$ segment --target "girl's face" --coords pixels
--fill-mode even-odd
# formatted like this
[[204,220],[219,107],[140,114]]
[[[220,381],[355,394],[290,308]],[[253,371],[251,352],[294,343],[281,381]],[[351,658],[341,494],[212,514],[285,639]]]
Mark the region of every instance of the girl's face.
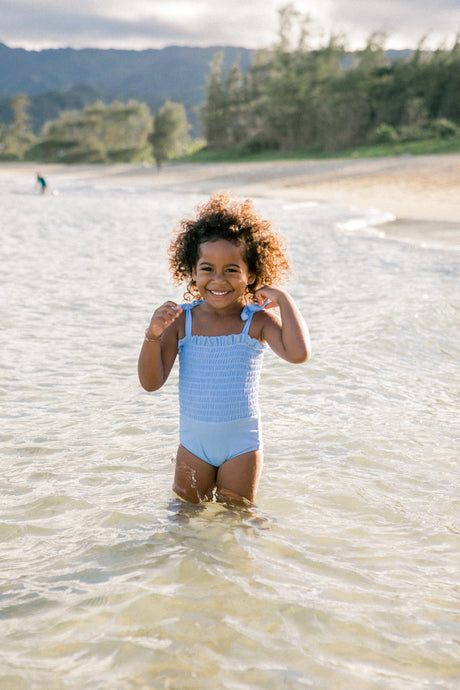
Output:
[[200,245],[200,254],[195,268],[191,275],[203,300],[218,308],[227,307],[236,302],[241,304],[245,302],[246,287],[254,282],[255,276],[249,273],[247,264],[244,258],[244,249],[242,245],[236,245],[226,240],[218,239],[219,240],[205,242]]

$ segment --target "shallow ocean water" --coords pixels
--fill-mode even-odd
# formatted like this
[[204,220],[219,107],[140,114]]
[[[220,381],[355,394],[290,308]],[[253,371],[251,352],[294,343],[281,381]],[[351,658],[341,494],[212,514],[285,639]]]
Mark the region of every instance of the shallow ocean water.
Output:
[[145,327],[155,306],[168,298],[182,299],[168,278],[166,249],[171,230],[204,197],[62,181],[58,196],[30,195],[31,180],[15,176],[1,190],[0,577],[0,689],[230,688],[457,689],[460,677],[458,400],[459,254],[383,240],[371,226],[380,214],[333,205],[258,199],[255,204],[287,240],[296,276],[289,286],[310,327],[314,355],[307,365],[288,365],[267,352],[260,384],[266,463],[255,510],[231,510],[219,505],[189,506],[172,495],[173,458],[177,444],[177,370],[162,391],[147,395],[138,384],[136,366]]

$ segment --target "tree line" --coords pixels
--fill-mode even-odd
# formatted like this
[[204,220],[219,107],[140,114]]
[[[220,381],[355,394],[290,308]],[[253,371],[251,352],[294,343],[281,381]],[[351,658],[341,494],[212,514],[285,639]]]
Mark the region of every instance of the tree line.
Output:
[[58,119],[45,123],[38,138],[33,134],[27,113],[28,97],[19,93],[10,101],[13,112],[13,122],[10,126],[0,125],[1,157],[5,160],[31,160],[44,162],[83,163],[133,162],[155,160],[159,168],[169,158],[185,153],[189,145],[187,116],[184,105],[167,101],[152,118],[149,107],[144,103],[132,100],[127,103],[115,101],[109,105],[99,101],[81,110],[63,111]]
[[258,51],[250,70],[244,75],[236,64],[227,74],[222,69],[221,55],[216,55],[211,67],[202,114],[204,137],[210,150],[236,149],[249,154],[265,150],[295,151],[315,148],[322,151],[331,152],[370,142],[406,141],[424,138],[458,135],[460,122],[460,44],[458,39],[450,50],[440,48],[433,52],[423,51],[423,41],[407,60],[390,61],[384,49],[385,35],[372,34],[363,50],[349,54],[339,36],[332,36],[321,47],[311,48],[310,18],[300,13],[290,4],[280,11],[278,40],[274,47]]
[[[423,50],[423,43],[405,59],[391,61],[386,54],[383,35],[373,34],[362,51],[349,53],[340,37],[333,35],[323,45],[313,48],[309,17],[298,12],[291,4],[280,10],[278,39],[274,46],[258,51],[250,68],[244,74],[236,62],[227,72],[223,69],[221,52],[216,54],[211,64],[204,102],[200,111],[205,148],[216,151],[235,150],[242,153],[307,150],[333,152],[366,143],[382,143],[458,135],[460,131],[460,44],[458,39],[452,48],[429,52]],[[189,126],[184,105],[168,101],[152,116],[148,105],[135,100],[106,104],[99,101],[80,110],[65,110],[57,119],[45,123],[38,137],[33,134],[27,112],[29,101],[25,94],[17,94],[10,102],[14,119],[11,125],[0,124],[0,160],[29,160],[71,163],[82,162],[105,163],[110,162],[155,160],[159,168],[168,159],[185,154],[190,149]]]

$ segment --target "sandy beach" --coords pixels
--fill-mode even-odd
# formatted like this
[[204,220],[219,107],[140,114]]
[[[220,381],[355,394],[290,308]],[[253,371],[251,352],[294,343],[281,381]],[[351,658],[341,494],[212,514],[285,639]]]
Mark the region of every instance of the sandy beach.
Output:
[[0,163],[0,179],[5,175],[30,173],[32,181],[38,166],[52,187],[59,190],[59,180],[64,178],[104,183],[143,186],[158,190],[208,193],[226,189],[239,196],[283,198],[295,201],[338,202],[351,206],[380,209],[393,215],[395,220],[381,227],[388,238],[460,250],[460,154],[411,156],[365,159],[334,159],[322,161],[293,161],[196,164],[168,164],[159,173],[154,166],[133,164],[74,166],[49,164],[37,166],[32,163]]

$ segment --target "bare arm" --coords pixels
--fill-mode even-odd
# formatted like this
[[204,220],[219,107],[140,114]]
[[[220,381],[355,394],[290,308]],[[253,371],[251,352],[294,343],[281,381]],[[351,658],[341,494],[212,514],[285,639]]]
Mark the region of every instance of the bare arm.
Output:
[[267,309],[279,306],[281,322],[273,315],[266,312],[262,332],[262,337],[277,355],[291,363],[301,363],[307,361],[312,353],[308,328],[292,297],[283,290],[269,286],[265,286],[256,291],[256,296],[260,305],[268,297]]
[[176,319],[180,316],[182,309],[172,301],[168,301],[155,310],[146,333],[146,337],[142,346],[138,362],[138,372],[139,380],[143,388],[148,391],[158,390],[167,380],[177,355],[178,343],[178,325]]

